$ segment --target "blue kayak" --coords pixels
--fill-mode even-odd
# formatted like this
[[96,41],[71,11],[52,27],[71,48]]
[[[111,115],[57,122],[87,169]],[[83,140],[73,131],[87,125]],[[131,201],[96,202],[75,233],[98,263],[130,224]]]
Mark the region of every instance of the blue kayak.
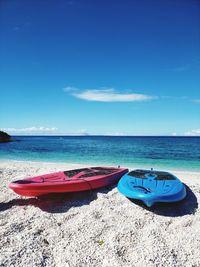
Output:
[[186,189],[184,185],[178,178],[171,174],[167,172],[150,170],[144,170],[138,169],[130,172],[124,175],[120,180],[118,184],[118,188],[119,192],[126,196],[126,197],[143,201],[150,208],[154,203],[159,202],[174,202],[179,201],[185,198],[186,194]]

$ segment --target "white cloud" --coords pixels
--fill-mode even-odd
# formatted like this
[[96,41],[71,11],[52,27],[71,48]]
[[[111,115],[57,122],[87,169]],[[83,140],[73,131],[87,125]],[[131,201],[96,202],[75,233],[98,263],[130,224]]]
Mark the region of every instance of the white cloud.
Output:
[[54,127],[51,128],[47,127],[38,127],[32,126],[34,127],[24,128],[2,128],[2,130],[7,132],[11,134],[54,134],[56,133],[58,129]]
[[71,86],[68,86],[62,89],[66,92],[80,91],[79,90],[79,89]]
[[185,136],[200,136],[200,129],[195,129],[184,133]]
[[66,86],[65,91],[72,91],[71,94],[72,95],[78,98],[89,101],[106,102],[138,102],[152,100],[158,97],[156,97],[143,94],[133,93],[120,93],[116,92],[116,90],[112,88],[106,89],[89,89],[82,91],[75,91],[76,88],[67,87]]
[[75,132],[71,133],[71,135],[89,135],[87,131],[85,129],[81,129]]
[[197,67],[200,63],[200,58],[198,57],[191,59],[190,62],[180,65],[172,69],[173,71],[178,72],[183,72],[191,69],[192,68]]
[[128,135],[123,132],[105,132],[107,133],[103,133],[102,135],[109,136],[126,136]]
[[200,99],[193,99],[192,101],[195,103],[200,104]]
[[81,129],[76,131],[71,132],[61,131],[58,128],[54,127],[38,127],[32,126],[34,127],[24,128],[1,128],[0,130],[7,132],[12,135],[54,135],[69,136],[71,135],[76,136],[80,136],[89,135],[85,129]]

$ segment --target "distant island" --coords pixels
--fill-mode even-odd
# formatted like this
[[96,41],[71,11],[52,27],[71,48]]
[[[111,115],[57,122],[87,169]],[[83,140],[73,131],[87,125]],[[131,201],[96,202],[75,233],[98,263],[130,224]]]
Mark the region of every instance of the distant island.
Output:
[[0,132],[0,143],[9,142],[11,141],[11,136],[5,132],[1,131]]

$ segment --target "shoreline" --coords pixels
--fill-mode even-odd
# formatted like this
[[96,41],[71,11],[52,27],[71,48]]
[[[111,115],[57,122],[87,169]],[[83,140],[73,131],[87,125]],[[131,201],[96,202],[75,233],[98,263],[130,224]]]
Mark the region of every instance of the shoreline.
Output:
[[[78,168],[90,166],[97,166],[97,164],[93,163],[92,164],[82,163],[63,162],[55,161],[44,161],[22,160],[18,160],[10,159],[12,160],[6,159],[0,159],[0,164],[6,164],[13,163],[20,164],[18,163],[36,164],[40,164],[45,165],[43,164],[50,165],[55,165],[63,167],[66,166],[70,166],[76,168],[76,167]],[[199,171],[183,170],[175,170],[166,168],[165,171],[175,173],[189,174],[200,175],[200,169]],[[119,165],[124,168],[128,168],[129,170],[134,169],[139,169],[142,167],[135,166],[137,165],[131,167],[126,165]],[[113,165],[111,165],[106,164],[104,165],[102,164],[101,166],[108,166],[117,167]],[[154,169],[157,170],[162,170],[160,169]],[[146,167],[142,168],[145,169],[145,168]]]
[[173,172],[186,184],[187,190],[186,200],[168,205],[156,205],[150,209],[141,204],[131,201],[119,193],[115,185],[97,190],[65,194],[59,194],[42,198],[30,198],[20,197],[7,187],[12,180],[58,171],[87,166],[83,164],[75,165],[64,163],[54,163],[23,161],[0,161],[0,241],[0,266],[30,266],[39,267],[43,266],[58,267],[62,266],[71,267],[85,266],[90,267],[119,267],[123,266],[130,267],[139,267],[143,266],[154,267],[167,266],[171,267],[180,266],[200,266],[200,249],[199,244],[200,236],[199,232],[200,224],[200,209],[198,204],[200,200],[200,173],[182,172]]

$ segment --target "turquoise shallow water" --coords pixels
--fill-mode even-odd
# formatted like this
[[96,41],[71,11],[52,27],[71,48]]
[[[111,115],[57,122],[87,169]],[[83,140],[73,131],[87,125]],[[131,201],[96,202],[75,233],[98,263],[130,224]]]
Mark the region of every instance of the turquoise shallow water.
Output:
[[10,159],[17,160],[46,161],[47,162],[64,162],[84,164],[109,165],[118,165],[132,167],[162,169],[189,171],[200,171],[200,137],[139,137],[85,136],[69,136],[65,137],[57,136],[53,136],[49,137],[45,136],[29,136],[25,137],[21,136],[14,137],[19,141],[0,144],[0,160],[6,160]]

